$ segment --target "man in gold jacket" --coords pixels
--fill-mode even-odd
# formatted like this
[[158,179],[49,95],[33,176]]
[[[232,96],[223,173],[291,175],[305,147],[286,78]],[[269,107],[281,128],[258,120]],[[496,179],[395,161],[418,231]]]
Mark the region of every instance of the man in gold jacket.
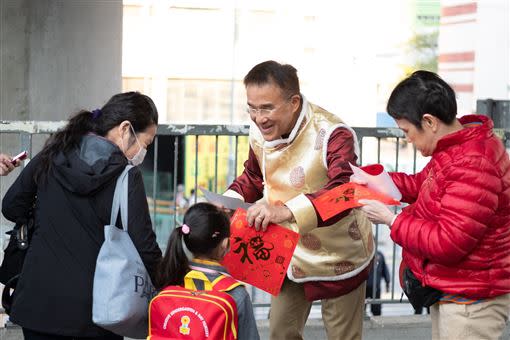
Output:
[[322,300],[322,316],[329,339],[361,339],[365,292],[365,282],[374,253],[374,246],[370,223],[362,212],[356,209],[347,211],[326,221],[321,220],[311,200],[324,192],[349,181],[351,173],[349,163],[356,164],[359,149],[354,131],[343,123],[340,118],[309,102],[300,92],[296,68],[290,65],[283,65],[273,61],[267,61],[255,66],[244,78],[247,94],[247,111],[251,119],[249,139],[250,149],[243,174],[236,179],[225,194],[256,203],[248,209],[248,223],[258,229],[265,230],[269,223],[281,224],[299,233],[300,240],[294,254],[280,294],[271,300],[270,325],[270,339],[302,339],[302,334],[313,300]]

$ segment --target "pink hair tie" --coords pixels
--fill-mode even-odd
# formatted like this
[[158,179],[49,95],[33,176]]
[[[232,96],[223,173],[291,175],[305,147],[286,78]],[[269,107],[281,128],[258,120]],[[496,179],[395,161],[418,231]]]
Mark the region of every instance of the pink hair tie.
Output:
[[181,227],[181,230],[183,234],[189,234],[190,232],[190,228],[187,224],[183,224]]

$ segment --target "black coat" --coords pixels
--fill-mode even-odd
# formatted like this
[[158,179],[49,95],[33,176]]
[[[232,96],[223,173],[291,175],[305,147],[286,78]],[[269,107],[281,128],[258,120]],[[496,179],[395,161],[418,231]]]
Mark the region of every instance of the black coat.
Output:
[[[62,153],[55,156],[47,181],[37,184],[34,180],[34,173],[40,164],[39,154],[31,160],[6,194],[2,202],[2,212],[7,219],[14,222],[24,219],[35,200],[35,231],[27,253],[22,273],[15,293],[11,316],[12,321],[28,329],[51,334],[88,337],[104,335],[107,331],[92,323],[92,294],[93,278],[97,256],[104,239],[103,226],[110,223],[111,207],[116,180],[127,164],[126,158],[117,146],[100,137],[89,135],[83,138],[80,147],[66,155]],[[146,267],[153,278],[157,263],[162,256],[156,241],[149,214],[145,191],[140,170],[135,166],[129,173],[128,231]]]
[[[372,296],[369,297],[375,297],[379,298],[380,296],[381,288],[380,283],[383,278],[388,288],[391,279],[390,274],[388,268],[386,264],[384,255],[379,251],[375,255],[375,259],[376,263],[375,267],[369,273],[367,281],[367,297],[369,296],[368,293],[370,292]],[[372,292],[374,281],[374,273],[375,275],[375,279],[376,289]]]

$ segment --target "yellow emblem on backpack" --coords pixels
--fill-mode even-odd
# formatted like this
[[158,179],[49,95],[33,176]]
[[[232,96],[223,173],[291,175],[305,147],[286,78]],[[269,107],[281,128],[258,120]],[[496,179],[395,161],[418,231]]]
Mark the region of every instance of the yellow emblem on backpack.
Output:
[[179,332],[184,335],[189,335],[190,333],[189,322],[190,324],[190,318],[187,316],[182,316],[181,319],[181,327],[179,328]]

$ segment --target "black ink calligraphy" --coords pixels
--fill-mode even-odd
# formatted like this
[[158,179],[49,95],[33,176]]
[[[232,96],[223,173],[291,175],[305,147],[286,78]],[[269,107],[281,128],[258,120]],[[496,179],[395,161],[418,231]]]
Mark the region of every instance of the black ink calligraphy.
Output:
[[254,264],[252,260],[249,253],[249,248],[252,250],[251,255],[257,260],[261,260],[265,261],[269,260],[271,256],[271,252],[274,248],[274,245],[270,242],[265,241],[261,235],[257,235],[253,237],[247,242],[244,242],[242,238],[235,236],[234,243],[238,247],[232,251],[237,254],[242,253],[240,261],[244,264],[247,260],[250,264]]
[[340,194],[342,195],[331,200],[332,202],[334,199],[335,203],[337,203],[340,201],[344,201],[347,202],[353,200],[354,198],[355,190],[354,188],[351,188],[347,189]]

